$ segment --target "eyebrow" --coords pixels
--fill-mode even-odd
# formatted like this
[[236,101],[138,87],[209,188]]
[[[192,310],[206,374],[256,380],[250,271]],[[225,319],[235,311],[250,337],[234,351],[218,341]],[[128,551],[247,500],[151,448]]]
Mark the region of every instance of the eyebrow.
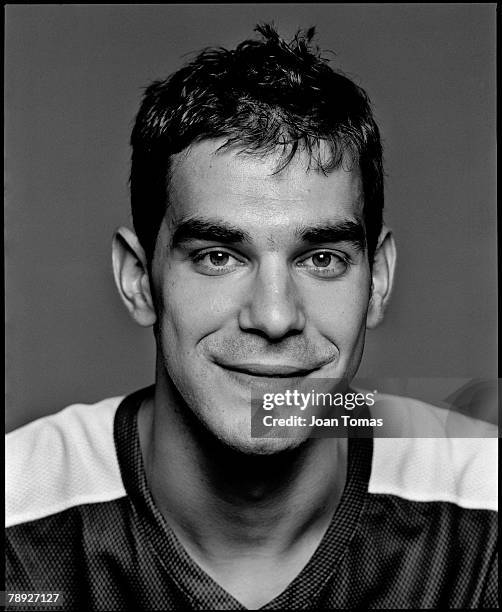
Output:
[[175,248],[184,243],[194,240],[213,241],[228,244],[233,244],[245,242],[251,242],[251,238],[248,233],[226,222],[215,220],[198,219],[186,219],[177,223],[172,236],[171,244],[171,248]]
[[314,245],[329,242],[337,243],[340,242],[347,242],[352,244],[358,251],[364,251],[366,247],[366,233],[363,225],[360,220],[344,220],[338,222],[323,224],[312,226],[302,226],[296,230],[296,235],[304,242]]
[[[214,219],[192,218],[182,220],[175,224],[171,242],[171,248],[176,248],[187,242],[197,240],[217,242],[232,245],[245,242],[252,243],[250,234],[224,221]],[[364,251],[366,247],[366,237],[364,228],[360,220],[343,220],[337,222],[308,226],[299,226],[295,231],[296,237],[310,245],[315,245],[328,242],[336,243],[341,242],[351,243],[357,250]]]

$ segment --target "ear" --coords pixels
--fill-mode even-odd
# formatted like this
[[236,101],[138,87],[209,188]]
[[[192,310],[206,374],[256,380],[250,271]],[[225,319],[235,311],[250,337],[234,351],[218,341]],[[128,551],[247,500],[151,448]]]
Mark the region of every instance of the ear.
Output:
[[156,320],[156,315],[154,310],[146,257],[137,237],[131,230],[121,226],[114,235],[112,246],[112,257],[115,282],[122,300],[133,318],[140,325],[146,327],[153,325]]
[[367,313],[366,328],[371,329],[376,327],[382,322],[387,304],[388,304],[392,290],[396,263],[396,245],[391,230],[384,226],[381,231],[374,257],[372,271],[372,293]]

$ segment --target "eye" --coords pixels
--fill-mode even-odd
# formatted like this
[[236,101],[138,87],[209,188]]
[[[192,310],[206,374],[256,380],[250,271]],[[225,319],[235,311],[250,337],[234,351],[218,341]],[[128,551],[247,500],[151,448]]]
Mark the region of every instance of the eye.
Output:
[[207,254],[208,258],[212,265],[217,266],[225,266],[229,262],[230,258],[230,254],[220,251],[214,251]]
[[319,253],[317,253],[313,255],[312,256],[312,261],[315,267],[328,267],[331,262],[332,258],[331,254],[323,252]]
[[349,260],[341,255],[330,251],[318,251],[311,254],[303,259],[298,261],[296,265],[301,268],[303,268],[312,275],[324,278],[334,278],[342,276],[347,270],[350,264]]
[[220,249],[215,249],[198,253],[191,258],[197,270],[202,273],[208,275],[218,275],[230,273],[237,268],[246,265],[240,259],[228,252]]

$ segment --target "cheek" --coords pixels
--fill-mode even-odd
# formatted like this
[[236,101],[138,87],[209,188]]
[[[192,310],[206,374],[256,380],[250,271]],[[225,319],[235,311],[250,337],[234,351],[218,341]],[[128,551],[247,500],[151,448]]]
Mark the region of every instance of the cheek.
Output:
[[332,341],[341,350],[345,348],[352,348],[360,339],[361,330],[365,329],[366,319],[369,297],[369,280],[362,274],[357,282],[334,283],[331,287],[321,290],[315,295],[310,296],[308,303],[308,317],[320,333]]
[[238,296],[224,291],[213,281],[212,285],[200,279],[189,279],[165,272],[158,308],[161,331],[165,344],[170,342],[176,344],[176,351],[181,349],[188,350],[195,346],[200,339],[222,328],[238,311]]

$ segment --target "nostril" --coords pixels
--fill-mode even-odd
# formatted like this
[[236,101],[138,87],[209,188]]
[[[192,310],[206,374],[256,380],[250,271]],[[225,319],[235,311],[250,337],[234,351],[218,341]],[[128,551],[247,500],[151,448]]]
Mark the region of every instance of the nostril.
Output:
[[288,329],[284,334],[278,335],[271,335],[265,331],[261,329],[251,327],[243,330],[243,331],[247,333],[252,333],[263,338],[267,340],[268,344],[273,345],[278,345],[284,342],[288,338],[300,335],[303,332],[300,330],[292,329]]

